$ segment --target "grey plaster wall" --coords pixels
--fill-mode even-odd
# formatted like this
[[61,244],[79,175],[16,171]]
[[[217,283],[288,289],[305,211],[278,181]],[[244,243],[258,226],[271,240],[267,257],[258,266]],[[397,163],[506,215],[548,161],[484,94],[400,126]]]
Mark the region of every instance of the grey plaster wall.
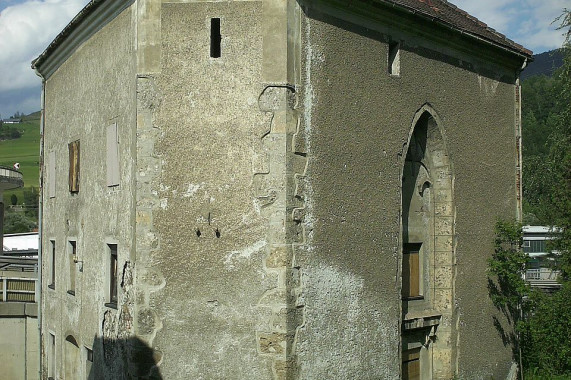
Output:
[[[487,295],[486,260],[492,252],[493,226],[498,217],[513,218],[516,212],[515,165],[515,68],[487,65],[477,58],[422,38],[420,34],[406,33],[384,26],[366,29],[317,11],[308,4],[302,32],[304,126],[309,147],[307,177],[312,192],[310,212],[305,223],[312,230],[307,251],[297,256],[302,274],[305,322],[298,339],[300,378],[399,378],[400,277],[399,279],[401,175],[413,118],[421,107],[428,103],[438,114],[453,168],[456,217],[456,296],[447,306],[456,308],[459,321],[445,321],[456,325],[458,374],[463,378],[505,377],[511,365],[511,352],[503,343],[493,324],[494,309]],[[388,75],[388,40],[401,41],[400,77]],[[490,77],[487,72],[495,72],[497,76]]]
[[[64,343],[67,336],[73,335],[84,355],[84,347],[93,348],[95,337],[105,335],[106,339],[116,339],[121,334],[129,334],[132,317],[127,295],[123,288],[119,289],[119,309],[104,307],[109,300],[109,255],[107,243],[118,244],[118,265],[120,279],[124,278],[123,268],[128,268],[134,257],[134,200],[135,194],[134,175],[135,100],[136,86],[133,22],[131,10],[127,9],[77,50],[45,83],[45,105],[44,160],[48,160],[52,151],[55,158],[55,172],[48,172],[49,163],[44,162],[43,184],[54,178],[56,185],[55,198],[50,198],[48,192],[43,190],[42,269],[43,354],[47,364],[47,333],[55,334],[56,341],[57,373],[60,379],[64,374]],[[117,123],[118,129],[120,169],[120,185],[115,187],[106,187],[106,129],[111,123]],[[68,191],[68,143],[80,139],[80,191],[74,195]],[[51,245],[50,240],[54,240],[56,248],[56,270],[55,289],[49,288]],[[76,268],[76,283],[75,296],[67,294],[71,265]],[[76,240],[78,264],[70,264],[68,240]],[[79,370],[84,371],[84,363],[77,363]]]
[[[266,270],[264,260],[273,238],[271,234],[280,235],[280,226],[271,224],[257,193],[254,176],[278,169],[269,165],[268,149],[263,146],[262,137],[270,132],[271,113],[261,112],[258,99],[264,88],[261,82],[262,68],[262,9],[260,2],[195,3],[189,4],[163,3],[161,10],[161,72],[153,82],[160,105],[153,114],[157,135],[154,151],[160,162],[160,171],[150,186],[158,195],[159,206],[152,211],[152,229],[159,245],[149,253],[148,265],[162,286],[149,294],[148,306],[156,322],[139,326],[153,331],[153,347],[162,352],[160,371],[163,378],[234,378],[265,379],[272,377],[272,354],[285,350],[278,341],[272,352],[259,352],[257,335],[272,331],[272,309],[259,304],[265,293],[278,286],[278,273]],[[221,18],[221,58],[210,58],[210,18]],[[283,184],[276,183],[278,193],[283,193]],[[284,205],[283,194],[274,203]]]
[[[90,378],[130,376],[171,378],[302,379],[398,378],[400,373],[401,311],[401,174],[415,115],[425,104],[435,111],[453,170],[455,221],[456,295],[440,306],[454,310],[442,323],[454,348],[449,355],[463,378],[505,377],[511,363],[510,353],[493,327],[494,310],[487,296],[485,266],[492,249],[493,225],[497,217],[515,217],[515,66],[488,63],[470,54],[462,41],[426,40],[433,30],[407,19],[401,29],[312,3],[281,2],[277,0],[217,2],[168,2],[140,0],[100,30],[59,68],[46,84],[44,158],[55,154],[55,172],[43,171],[43,181],[56,180],[56,198],[43,191],[43,280],[44,346],[48,332],[56,335],[57,375],[64,376],[64,340],[71,334],[81,348],[80,360],[85,361],[84,345],[96,352]],[[119,130],[120,186],[106,187],[105,127],[116,122]],[[118,244],[120,289],[117,309],[103,306],[108,301],[109,259],[106,246]],[[81,174],[79,194],[68,192],[68,142],[81,141]],[[387,74],[388,41],[401,41],[400,76]],[[210,58],[210,19],[221,18],[221,58]],[[69,294],[69,240],[77,240],[78,258],[75,296]],[[56,241],[56,289],[48,289],[50,240]]]

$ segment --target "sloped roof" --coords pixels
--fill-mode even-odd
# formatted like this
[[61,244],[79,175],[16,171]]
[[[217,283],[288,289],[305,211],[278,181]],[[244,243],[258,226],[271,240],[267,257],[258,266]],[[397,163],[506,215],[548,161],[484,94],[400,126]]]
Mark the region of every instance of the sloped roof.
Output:
[[[491,44],[500,46],[519,55],[531,57],[533,52],[511,40],[471,15],[445,0],[372,0],[374,2],[396,5],[413,13],[449,27],[472,37]],[[67,38],[83,40],[90,34],[78,30],[80,24],[92,17],[106,0],[91,0],[87,4],[50,44],[32,63],[32,69],[38,69],[56,49],[61,46]],[[113,12],[117,13],[125,8],[135,0],[111,0],[111,6],[105,12],[108,16]],[[371,0],[357,0],[366,2]],[[74,32],[79,36],[73,36]]]
[[494,44],[502,46],[517,53],[530,57],[533,53],[519,44],[509,39],[486,24],[454,5],[445,0],[376,0],[382,2],[395,4],[430,18],[439,23],[447,25],[461,32]]

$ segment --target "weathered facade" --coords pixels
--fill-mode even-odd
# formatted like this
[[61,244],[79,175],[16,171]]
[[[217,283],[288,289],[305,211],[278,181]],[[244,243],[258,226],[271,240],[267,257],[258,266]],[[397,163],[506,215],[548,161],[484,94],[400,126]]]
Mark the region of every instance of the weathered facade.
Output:
[[486,259],[492,250],[494,220],[519,216],[519,73],[531,53],[444,1],[297,1],[275,0],[211,2],[93,0],[32,65],[44,79],[42,201],[42,369],[44,378],[287,379],[453,379],[506,378],[512,369],[511,349],[501,340],[511,332],[508,322],[493,307],[487,295]]

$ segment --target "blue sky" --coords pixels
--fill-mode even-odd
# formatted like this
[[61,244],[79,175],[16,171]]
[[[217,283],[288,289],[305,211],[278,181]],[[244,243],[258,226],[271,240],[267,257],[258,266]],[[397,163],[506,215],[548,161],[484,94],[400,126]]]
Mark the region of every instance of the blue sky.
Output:
[[[41,81],[30,68],[30,62],[40,54],[54,38],[81,9],[89,0],[0,0],[0,114],[2,118],[10,117],[16,112],[30,113],[40,109],[40,101]],[[571,8],[571,0],[451,0],[450,2],[463,9],[511,39],[538,53],[561,47],[563,40],[562,32],[556,30],[556,25],[552,24],[553,20],[562,13],[563,7]]]

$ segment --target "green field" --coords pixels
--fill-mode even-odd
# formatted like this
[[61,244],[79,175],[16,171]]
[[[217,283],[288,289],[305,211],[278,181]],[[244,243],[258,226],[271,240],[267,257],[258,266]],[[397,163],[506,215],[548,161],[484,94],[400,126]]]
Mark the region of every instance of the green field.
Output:
[[24,189],[19,189],[12,191],[6,191],[4,194],[4,204],[10,204],[10,199],[12,194],[16,194],[19,203],[23,203],[23,192],[25,188],[39,187],[39,163],[40,141],[40,113],[36,112],[22,118],[23,122],[20,124],[14,124],[22,133],[21,137],[17,139],[0,141],[0,166],[4,166],[11,167],[16,162],[20,163],[20,171],[22,172],[24,181]]

